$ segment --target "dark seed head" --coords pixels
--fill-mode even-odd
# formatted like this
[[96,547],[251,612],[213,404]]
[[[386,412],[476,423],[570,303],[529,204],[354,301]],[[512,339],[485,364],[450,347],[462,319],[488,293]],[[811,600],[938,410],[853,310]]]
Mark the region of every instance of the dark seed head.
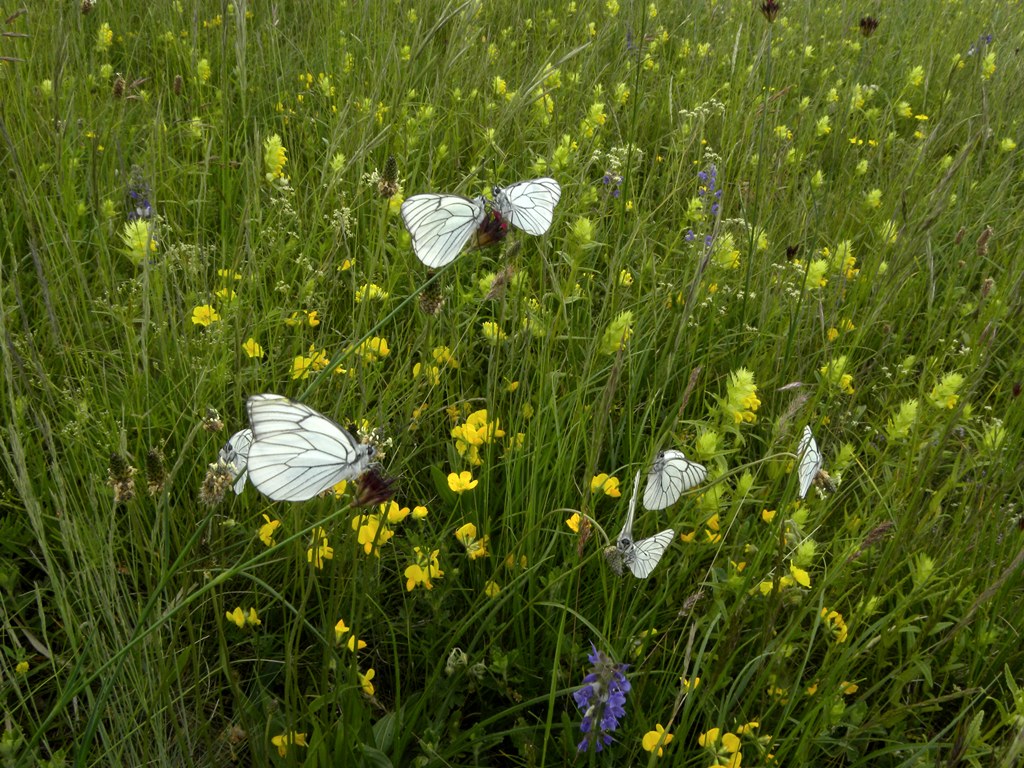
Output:
[[879,24],[879,20],[870,16],[865,16],[860,19],[859,26],[862,35],[866,38],[871,36],[877,28]]
[[777,17],[780,9],[780,4],[775,0],[764,0],[760,6],[760,10],[769,23],[773,23]]

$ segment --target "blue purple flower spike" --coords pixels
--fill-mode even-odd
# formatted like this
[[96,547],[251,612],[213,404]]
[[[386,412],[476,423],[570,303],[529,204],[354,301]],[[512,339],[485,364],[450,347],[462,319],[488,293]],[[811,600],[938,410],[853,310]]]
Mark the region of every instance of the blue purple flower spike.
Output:
[[628,664],[612,662],[611,658],[592,644],[592,651],[588,656],[591,666],[590,671],[583,680],[583,686],[572,695],[583,717],[580,727],[583,738],[578,745],[578,752],[585,752],[592,747],[598,752],[612,743],[612,733],[618,728],[619,722],[625,714],[626,695],[632,687],[624,675]]
[[[718,187],[716,165],[710,164],[707,169],[697,172],[699,183],[697,193],[702,205],[704,223],[709,227],[713,228],[720,209],[720,202],[723,190]],[[710,232],[704,235],[704,244],[705,250],[710,250],[715,237]],[[696,239],[697,235],[692,228],[687,230],[685,236],[686,242],[692,242]]]

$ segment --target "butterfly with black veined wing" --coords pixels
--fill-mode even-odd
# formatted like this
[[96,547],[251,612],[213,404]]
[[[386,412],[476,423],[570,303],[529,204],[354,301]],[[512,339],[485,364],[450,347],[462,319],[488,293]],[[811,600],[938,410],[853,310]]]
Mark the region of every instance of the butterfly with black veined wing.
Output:
[[626,521],[618,536],[616,544],[621,560],[637,578],[648,578],[661,559],[665,551],[675,537],[675,531],[671,529],[664,530],[653,536],[640,541],[633,541],[633,527],[641,472],[637,472],[634,483],[633,493],[630,499]]
[[799,495],[802,500],[812,484],[818,484],[830,493],[836,490],[835,484],[826,472],[822,469],[823,459],[809,425],[805,425],[798,448],[799,466],[798,464]]
[[551,226],[554,209],[560,198],[561,190],[559,184],[552,178],[546,177],[538,179],[518,182],[503,188],[495,187],[493,191],[495,204],[503,219],[511,225],[531,235],[538,236],[544,234]]
[[471,199],[456,195],[427,193],[415,195],[405,200],[401,207],[402,220],[410,234],[415,255],[428,267],[439,268],[452,262],[475,235],[478,247],[503,240],[509,224],[532,235],[542,235],[550,227],[554,208],[560,196],[560,187],[554,179],[542,178],[514,183],[504,188],[494,187],[494,202],[482,196]]
[[247,402],[253,441],[249,449],[247,465],[249,480],[259,491],[273,500],[300,501],[311,498],[332,487],[342,480],[355,480],[366,471],[374,454],[374,447],[360,443],[344,428],[306,405],[272,394],[261,394],[250,397]]
[[676,502],[683,493],[697,486],[707,478],[707,469],[702,465],[688,460],[681,450],[669,449],[659,453],[649,471],[643,498],[644,507],[649,510],[659,510],[667,508]]
[[249,451],[253,440],[253,434],[251,429],[245,428],[233,434],[221,449],[218,456],[221,463],[230,467],[235,480],[234,491],[237,495],[241,494],[247,478],[247,463]]

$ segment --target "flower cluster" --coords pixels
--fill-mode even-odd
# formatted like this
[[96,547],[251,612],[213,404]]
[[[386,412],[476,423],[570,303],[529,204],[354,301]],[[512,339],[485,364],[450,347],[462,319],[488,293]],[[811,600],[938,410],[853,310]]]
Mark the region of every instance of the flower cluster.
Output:
[[837,388],[843,393],[851,396],[855,391],[852,385],[853,375],[846,372],[848,360],[846,356],[841,356],[831,360],[825,365],[820,368],[819,371],[830,386]]
[[482,464],[480,453],[481,446],[493,443],[494,439],[506,436],[500,428],[498,419],[488,421],[488,412],[485,408],[471,414],[463,423],[451,429],[451,435],[455,440],[455,446],[460,456],[464,457],[471,465],[478,466]]
[[757,395],[757,387],[754,381],[753,373],[744,368],[740,368],[729,375],[726,397],[720,401],[721,410],[727,422],[738,425],[756,422],[756,413],[761,403]]
[[287,161],[286,150],[278,134],[273,134],[264,141],[264,156],[265,178],[268,183],[278,186],[287,186],[288,180],[283,171],[285,165]]
[[591,493],[595,495],[600,494],[614,498],[619,498],[621,495],[619,479],[606,473],[599,473],[592,478],[590,483]]
[[477,529],[474,523],[466,523],[455,531],[455,537],[465,548],[470,561],[488,556],[487,546],[489,541],[489,536],[485,535],[481,537],[477,538]]
[[958,373],[952,372],[942,376],[939,382],[934,385],[928,396],[928,400],[936,407],[953,410],[959,402],[959,391],[964,382],[964,377]]
[[600,349],[601,354],[612,355],[618,353],[627,343],[632,334],[633,313],[627,310],[619,313],[607,326],[601,340]]
[[434,589],[433,579],[441,579],[444,575],[438,560],[439,550],[435,549],[429,552],[418,547],[413,547],[416,561],[405,569],[406,587],[407,591],[411,591],[417,586],[422,586],[428,590]]
[[592,666],[589,673],[583,679],[583,686],[573,694],[573,698],[583,717],[580,728],[583,738],[578,745],[578,751],[583,752],[592,748],[597,752],[612,743],[612,733],[618,728],[619,722],[625,714],[626,695],[632,687],[624,675],[628,664],[614,662],[602,651],[597,650],[592,644],[592,652],[587,656]]

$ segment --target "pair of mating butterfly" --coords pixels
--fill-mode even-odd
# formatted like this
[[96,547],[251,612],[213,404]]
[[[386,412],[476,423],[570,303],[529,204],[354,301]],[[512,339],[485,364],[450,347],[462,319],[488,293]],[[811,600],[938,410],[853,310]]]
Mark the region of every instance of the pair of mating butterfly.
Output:
[[[649,472],[643,498],[644,507],[650,510],[660,510],[674,504],[683,492],[690,490],[704,481],[707,475],[706,468],[685,458],[680,450],[668,450],[659,454]],[[624,564],[637,578],[648,578],[675,537],[675,530],[667,529],[642,541],[633,541],[633,531],[640,477],[639,471],[636,476],[625,523],[618,536],[615,547],[608,548],[609,561],[618,572]],[[798,449],[799,463],[798,467],[799,495],[801,499],[805,497],[811,485],[817,483],[829,490],[836,489],[822,467],[823,461],[810,427],[805,425]]]
[[403,202],[401,209],[403,221],[411,236],[414,253],[427,267],[440,268],[452,262],[472,239],[478,247],[498,242],[506,236],[509,225],[535,236],[544,234],[552,224],[553,212],[561,193],[559,185],[552,177],[516,182],[504,188],[494,187],[494,200],[482,196],[472,199],[456,195],[430,193],[414,195]]
[[261,394],[250,397],[246,403],[251,427],[235,433],[220,450],[219,459],[233,473],[235,494],[240,494],[247,479],[263,494],[275,501],[301,501],[309,499],[331,488],[343,480],[357,480],[366,473],[375,454],[374,446],[361,443],[343,427],[307,406],[274,394]]
[[[681,451],[673,449],[660,452],[649,471],[643,497],[643,506],[649,510],[662,510],[674,504],[682,494],[701,484],[707,477],[706,467],[687,459]],[[675,537],[675,530],[667,529],[651,537],[638,541],[633,540],[633,529],[641,474],[639,470],[635,476],[633,492],[629,502],[626,520],[614,547],[609,547],[606,553],[609,563],[620,574],[625,565],[636,578],[648,578]]]

